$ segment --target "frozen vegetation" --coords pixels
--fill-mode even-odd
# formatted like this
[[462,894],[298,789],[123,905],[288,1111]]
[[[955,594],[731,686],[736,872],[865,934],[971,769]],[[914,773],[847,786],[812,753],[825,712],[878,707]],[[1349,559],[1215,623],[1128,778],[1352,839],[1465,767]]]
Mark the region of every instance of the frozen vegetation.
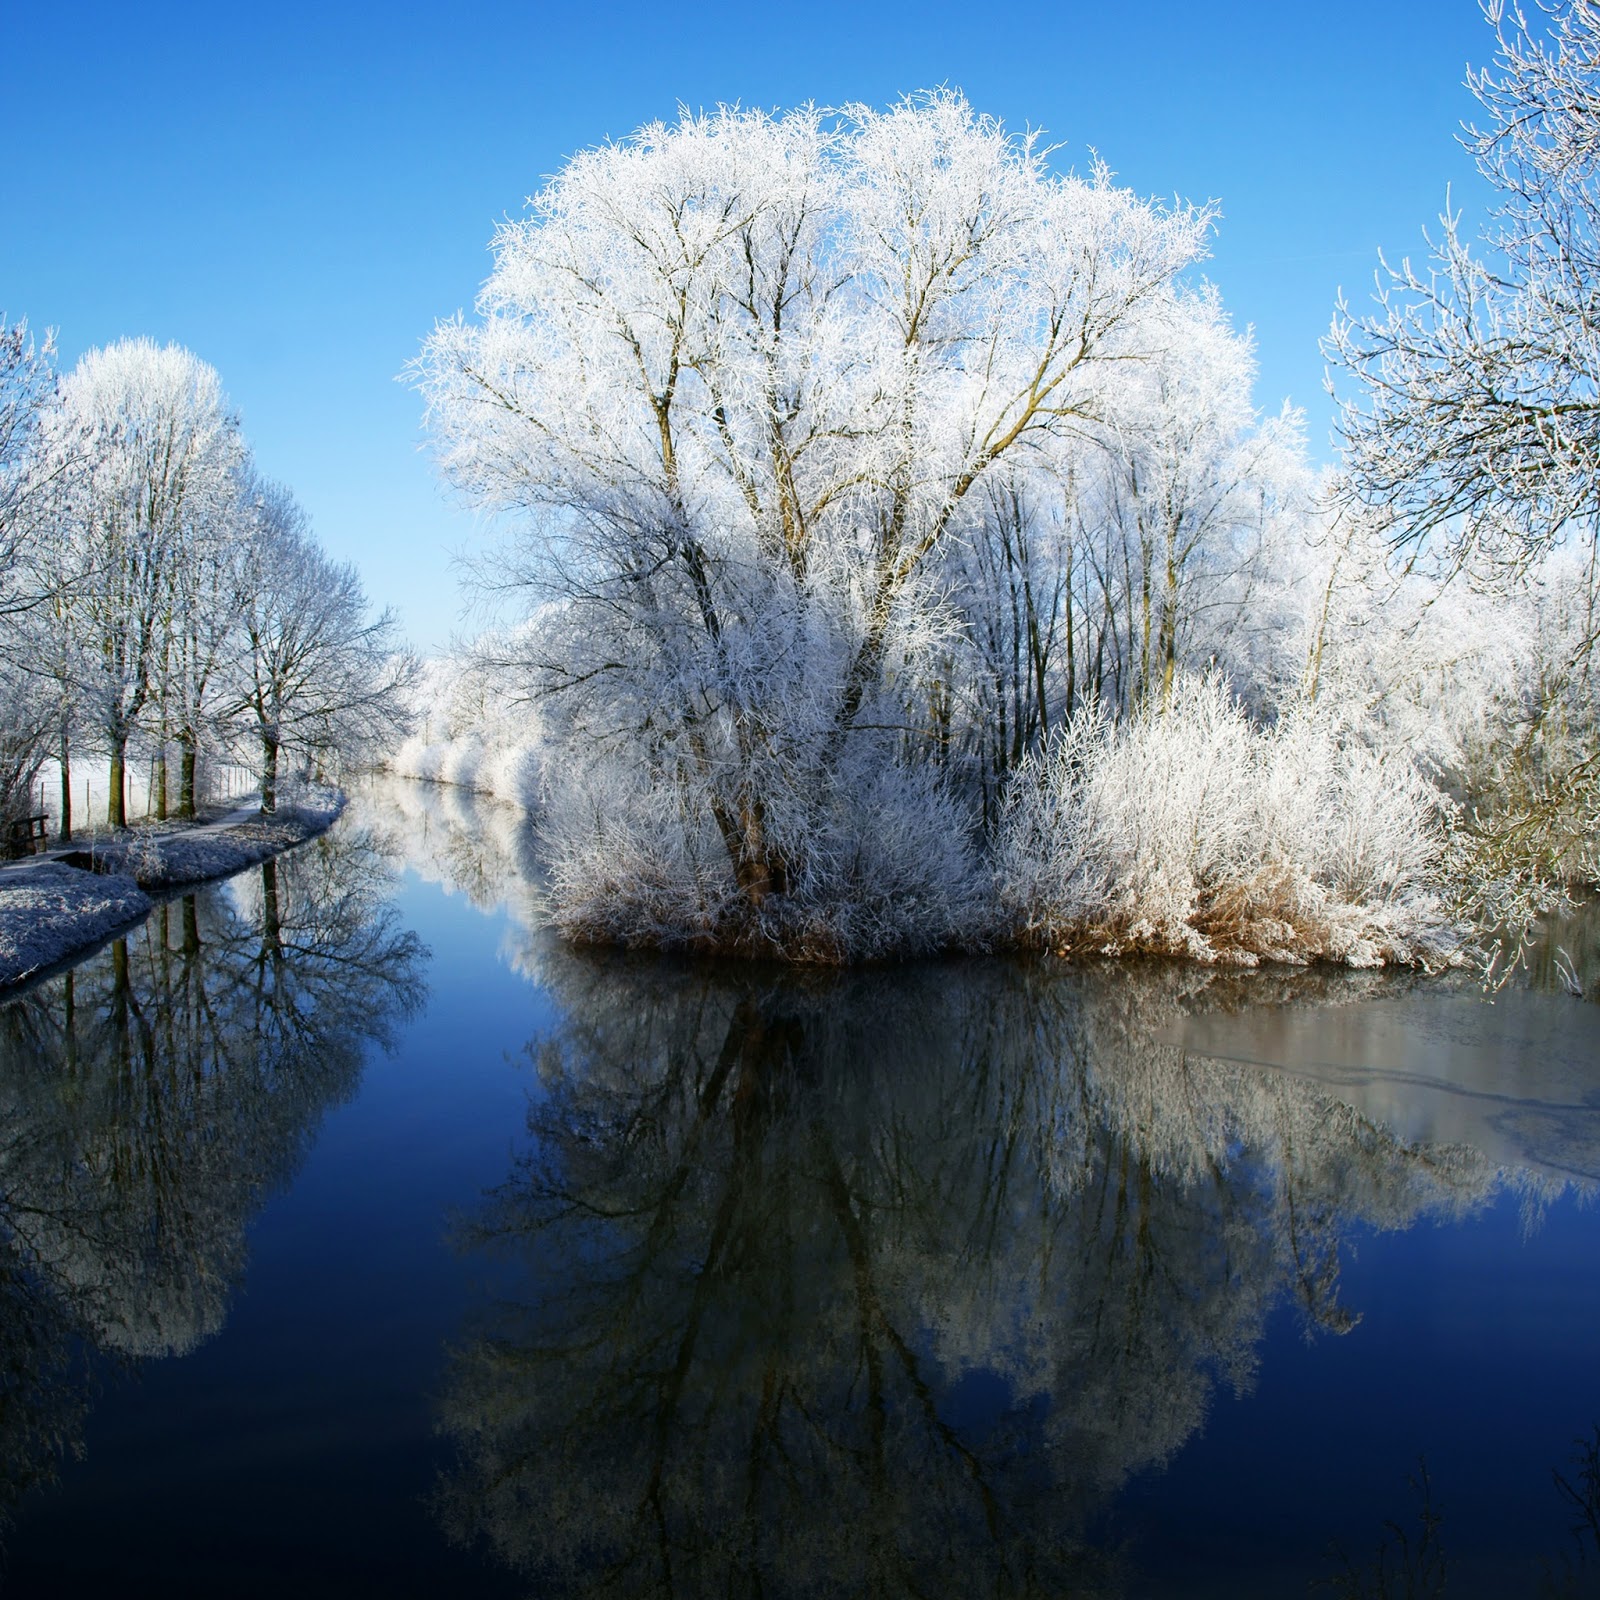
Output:
[[[1017,943],[1070,953],[1168,953],[1210,962],[1451,963],[1596,875],[1595,521],[1574,469],[1510,530],[1493,460],[1441,520],[1379,481],[1385,429],[1443,437],[1449,415],[1400,415],[1425,384],[1383,366],[1385,302],[1368,324],[1343,313],[1329,351],[1346,371],[1346,467],[1313,471],[1295,411],[1256,412],[1252,348],[1199,277],[1212,212],[1136,198],[1097,165],[1082,176],[1053,171],[1042,149],[941,90],[888,108],[694,114],[576,156],[494,240],[495,264],[476,313],[439,324],[414,366],[443,475],[505,531],[477,574],[509,610],[502,624],[426,670],[394,771],[498,795],[533,812],[557,927],[575,940],[844,962]],[[1510,207],[1539,204],[1500,171]],[[1543,135],[1518,125],[1528,162]],[[1468,474],[1468,448],[1438,454]]]

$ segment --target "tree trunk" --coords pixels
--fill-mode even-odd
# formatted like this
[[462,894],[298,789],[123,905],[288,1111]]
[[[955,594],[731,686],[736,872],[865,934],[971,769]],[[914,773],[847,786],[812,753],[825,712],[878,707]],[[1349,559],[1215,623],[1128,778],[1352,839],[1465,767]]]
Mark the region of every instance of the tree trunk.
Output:
[[64,720],[60,728],[59,748],[60,784],[59,844],[70,844],[72,832],[72,806],[70,788],[71,778],[70,755],[70,739],[67,725]]
[[168,763],[165,744],[163,745],[155,759],[154,769],[155,783],[155,799],[156,815],[159,820],[165,820],[168,816]]
[[191,729],[178,735],[180,755],[179,760],[180,771],[177,815],[186,818],[193,818],[196,812],[197,741]]
[[712,801],[712,812],[732,864],[737,888],[752,908],[759,908],[769,895],[786,893],[788,887],[787,866],[766,840],[764,808],[759,799],[744,799],[740,804],[737,816],[719,801]]
[[279,745],[278,739],[263,732],[262,741],[261,811],[266,814],[276,810]]
[[114,741],[111,751],[109,770],[108,828],[125,828],[127,824],[125,799],[126,779],[125,748],[126,740],[125,734]]

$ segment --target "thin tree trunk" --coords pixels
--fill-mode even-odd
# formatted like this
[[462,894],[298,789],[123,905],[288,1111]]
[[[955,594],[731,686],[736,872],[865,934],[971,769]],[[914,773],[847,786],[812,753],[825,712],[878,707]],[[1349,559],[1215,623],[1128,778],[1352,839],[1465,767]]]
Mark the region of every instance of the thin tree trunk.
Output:
[[70,760],[70,738],[67,724],[64,719],[60,727],[59,747],[60,785],[59,842],[64,845],[70,844],[72,833],[71,769]]

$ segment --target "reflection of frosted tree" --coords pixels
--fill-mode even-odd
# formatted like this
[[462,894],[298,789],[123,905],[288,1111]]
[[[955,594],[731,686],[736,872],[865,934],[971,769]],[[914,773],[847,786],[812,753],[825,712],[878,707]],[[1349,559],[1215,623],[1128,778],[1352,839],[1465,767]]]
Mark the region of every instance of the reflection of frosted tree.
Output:
[[394,1022],[420,1003],[423,949],[382,898],[393,872],[371,837],[344,829],[254,871],[249,888],[211,890],[159,908],[137,933],[0,1011],[0,1295],[7,1302],[0,1354],[7,1365],[0,1405],[0,1508],[71,1439],[77,1397],[49,1375],[76,1336],[128,1357],[184,1353],[218,1330],[243,1259],[245,1230],[259,1204],[297,1167],[325,1111],[354,1090],[368,1045],[388,1042]]
[[1109,974],[981,963],[822,978],[553,955],[544,973],[570,1022],[538,1055],[547,1092],[530,1116],[534,1143],[470,1232],[527,1264],[530,1296],[498,1307],[459,1356],[445,1411],[462,1456],[443,1503],[457,1533],[487,1536],[505,1559],[587,1593],[1091,1593],[1115,1587],[1115,1571],[1090,1549],[1091,1518],[1130,1469],[1166,1458],[1201,1424],[1214,1383],[1245,1384],[1266,1309],[1292,1291],[1315,1325],[1348,1326],[1337,1292],[1338,1232],[1356,1218],[1384,1226],[1475,1201],[1492,1175],[1462,1150],[1410,1150],[1303,1084],[1190,1059],[1162,1039],[1187,1007],[1227,1002],[1225,981],[1183,970]]
[[479,910],[503,908],[508,924],[504,955],[513,968],[538,982],[542,949],[554,943],[544,867],[539,859],[529,815],[519,807],[488,798],[466,788],[430,782],[379,779],[370,781],[352,800],[354,814],[363,818],[375,796],[383,814],[401,820],[397,846],[405,851],[406,865],[425,881],[442,884],[447,893],[460,892]]

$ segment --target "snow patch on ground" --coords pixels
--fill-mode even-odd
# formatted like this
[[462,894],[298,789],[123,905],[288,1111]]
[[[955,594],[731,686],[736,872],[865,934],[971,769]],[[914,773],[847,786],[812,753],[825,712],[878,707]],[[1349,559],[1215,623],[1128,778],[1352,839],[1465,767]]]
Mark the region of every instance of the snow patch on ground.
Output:
[[49,859],[7,868],[0,876],[0,987],[16,983],[37,971],[63,961],[81,947],[91,945],[150,911],[154,902],[131,877],[119,873],[103,875]]
[[330,827],[344,807],[344,795],[322,790],[302,804],[267,815],[247,814],[196,827],[170,823],[136,830],[52,857],[11,864],[0,870],[0,991],[62,962],[151,911],[154,903],[150,894],[229,875],[304,842]]

